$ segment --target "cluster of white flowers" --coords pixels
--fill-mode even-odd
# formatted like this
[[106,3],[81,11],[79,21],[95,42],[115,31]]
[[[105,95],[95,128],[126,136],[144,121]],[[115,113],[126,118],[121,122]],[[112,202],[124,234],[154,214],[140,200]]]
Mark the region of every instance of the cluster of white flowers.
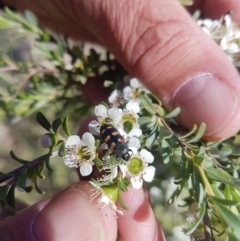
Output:
[[207,34],[215,40],[226,53],[231,61],[235,64],[236,67],[240,67],[240,61],[239,63],[240,57],[240,25],[232,21],[231,15],[232,14],[228,13],[225,15],[219,20],[206,19],[202,20],[202,19],[198,20],[198,23]]
[[140,96],[143,94],[149,93],[149,90],[145,88],[137,78],[131,78],[129,81],[129,85],[124,88],[123,89],[122,91],[118,90],[114,90],[111,94],[108,100],[111,105],[117,107],[121,106],[122,104],[126,103],[126,107],[125,105],[126,110],[127,110],[131,111],[135,113],[139,113],[140,111]]
[[[154,161],[153,155],[147,150],[141,147],[140,137],[142,136],[142,131],[138,123],[139,116],[137,113],[141,112],[140,100],[140,96],[149,92],[136,78],[130,79],[130,86],[125,87],[122,91],[113,91],[109,99],[111,105],[111,109],[102,104],[95,106],[95,112],[96,120],[89,122],[89,132],[85,133],[81,139],[78,135],[69,136],[65,143],[66,155],[63,157],[65,165],[69,167],[80,168],[80,172],[82,176],[87,176],[91,174],[93,170],[93,166],[98,162],[97,168],[100,172],[100,176],[94,181],[89,182],[93,185],[95,191],[92,196],[92,199],[98,198],[97,202],[109,206],[115,213],[122,214],[117,208],[115,204],[118,195],[115,191],[119,189],[117,182],[119,178],[126,180],[126,183],[131,184],[133,188],[138,189],[142,187],[143,181],[150,182],[153,180],[155,173],[155,167],[148,165]],[[108,141],[104,140],[100,131],[101,127],[109,127],[111,131],[107,132],[107,140],[113,138],[113,146],[109,146]],[[117,135],[119,139],[114,138],[114,135]],[[121,155],[123,151],[125,156]],[[120,146],[124,149],[119,148]],[[109,189],[111,193],[109,194]]]

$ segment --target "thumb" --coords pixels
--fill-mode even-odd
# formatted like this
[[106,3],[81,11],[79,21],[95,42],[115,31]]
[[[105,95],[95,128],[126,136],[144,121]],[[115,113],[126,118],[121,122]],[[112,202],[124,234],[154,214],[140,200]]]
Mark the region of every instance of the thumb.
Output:
[[65,241],[70,240],[87,241],[100,241],[112,241],[116,240],[117,229],[116,218],[106,209],[99,208],[98,205],[90,202],[89,198],[90,190],[94,188],[89,184],[85,182],[81,182],[72,186],[61,193],[54,196],[32,206],[22,211],[15,216],[6,218],[0,225],[0,240],[23,241],[29,240],[40,241],[50,240],[53,241]]
[[[192,128],[193,124],[199,125],[202,121],[207,124],[206,139],[211,140],[215,140],[228,137],[234,134],[240,128],[240,107],[239,103],[240,91],[240,86],[239,75],[223,51],[218,47],[214,41],[204,34],[180,4],[175,0],[161,0],[157,1],[151,0],[146,0],[138,1],[138,6],[134,5],[134,0],[121,6],[121,11],[111,9],[112,12],[117,13],[112,20],[109,18],[113,17],[109,12],[105,15],[110,17],[105,21],[110,22],[111,31],[100,28],[102,34],[101,41],[109,48],[132,75],[140,78],[143,83],[158,96],[159,96],[168,109],[172,109],[179,106],[181,110],[179,121],[187,128]],[[113,35],[106,38],[107,32]],[[114,1],[112,8],[117,7]]]

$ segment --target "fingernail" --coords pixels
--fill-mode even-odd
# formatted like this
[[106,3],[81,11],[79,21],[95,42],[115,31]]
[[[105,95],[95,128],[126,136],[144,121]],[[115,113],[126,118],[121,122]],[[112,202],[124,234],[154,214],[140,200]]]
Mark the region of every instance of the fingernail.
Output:
[[98,213],[96,209],[90,201],[85,192],[82,191],[75,188],[71,188],[56,198],[55,198],[45,207],[41,211],[37,216],[32,225],[32,232],[36,241],[45,240],[55,240],[59,241],[66,240],[83,240],[83,236],[87,240],[106,240],[102,223]]
[[202,74],[194,77],[188,80],[180,86],[178,90],[174,93],[173,98],[173,106],[181,108],[180,117],[180,122],[188,128],[190,129],[195,124],[200,125],[202,121],[207,124],[207,129],[205,135],[206,136],[212,135],[220,130],[226,125],[233,114],[238,102],[238,98],[232,90],[222,82],[216,78],[209,74]]

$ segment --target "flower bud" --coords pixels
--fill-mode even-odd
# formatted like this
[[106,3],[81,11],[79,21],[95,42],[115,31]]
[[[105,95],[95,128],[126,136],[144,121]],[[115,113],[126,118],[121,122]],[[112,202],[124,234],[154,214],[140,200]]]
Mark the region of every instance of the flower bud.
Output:
[[58,141],[58,137],[55,134],[49,133],[46,134],[41,136],[39,140],[39,144],[43,147],[46,148],[50,148],[56,145]]

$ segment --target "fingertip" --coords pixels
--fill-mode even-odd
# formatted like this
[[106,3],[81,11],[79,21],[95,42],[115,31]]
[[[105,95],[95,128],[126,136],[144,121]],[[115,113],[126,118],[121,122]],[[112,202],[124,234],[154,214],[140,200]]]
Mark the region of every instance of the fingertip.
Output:
[[10,228],[3,231],[4,233],[0,232],[0,236],[4,241],[4,237],[12,236],[12,241],[34,240],[36,241],[49,240],[54,241],[71,240],[86,241],[84,240],[95,241],[116,241],[117,230],[116,219],[114,215],[103,209],[96,203],[90,200],[90,193],[93,188],[88,182],[82,182],[72,186],[61,193],[45,201],[39,203],[19,213],[18,215],[7,220],[4,227],[8,226]]
[[123,198],[124,202],[129,206],[129,210],[125,210],[121,208],[119,208],[123,211],[124,215],[118,218],[118,225],[120,236],[124,241],[139,240],[137,241],[145,240],[154,241],[156,240],[161,241],[165,241],[164,235],[159,224],[156,219],[149,203],[146,193],[142,189],[138,190],[130,188],[127,193],[122,193]]

